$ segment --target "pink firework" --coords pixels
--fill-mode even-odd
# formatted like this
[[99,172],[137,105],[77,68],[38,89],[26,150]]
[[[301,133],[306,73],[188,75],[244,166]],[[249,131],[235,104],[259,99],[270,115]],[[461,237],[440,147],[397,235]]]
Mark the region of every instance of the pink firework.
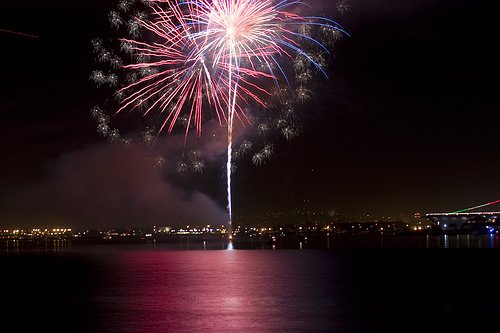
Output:
[[118,112],[128,108],[139,108],[147,104],[145,115],[153,109],[168,113],[161,129],[168,124],[168,131],[172,130],[175,123],[185,108],[189,110],[189,115],[186,128],[193,122],[198,132],[201,132],[203,104],[205,99],[215,110],[220,122],[226,118],[222,108],[227,102],[227,96],[221,86],[215,81],[212,75],[215,71],[207,66],[204,55],[199,52],[199,46],[191,36],[191,27],[185,20],[184,15],[177,6],[172,6],[169,11],[165,11],[155,4],[151,4],[153,20],[148,22],[138,18],[138,23],[160,41],[150,44],[140,41],[127,39],[123,40],[137,56],[149,60],[133,64],[125,65],[124,68],[134,70],[146,69],[145,76],[120,89],[118,93],[129,95],[122,100],[122,105]]
[[149,0],[151,14],[148,20],[137,16],[136,21],[154,42],[123,39],[136,55],[145,57],[149,60],[124,66],[129,70],[149,69],[151,73],[122,88],[119,92],[127,95],[119,111],[129,108],[136,108],[148,103],[145,114],[154,109],[166,113],[165,124],[170,132],[181,114],[187,110],[189,124],[193,122],[197,131],[201,133],[203,106],[204,101],[215,111],[220,122],[226,122],[230,128],[233,115],[243,115],[241,103],[253,101],[265,107],[260,95],[270,95],[262,83],[263,78],[272,79],[276,84],[281,79],[288,80],[280,64],[283,58],[291,59],[298,53],[326,75],[320,65],[302,49],[299,40],[308,40],[324,48],[319,42],[308,36],[300,33],[300,27],[305,25],[326,27],[336,31],[343,31],[336,23],[325,18],[300,16],[286,9],[302,4],[296,1],[216,0],[184,1],[160,0]]
[[[144,0],[150,11],[150,16],[137,15],[130,25],[136,37],[141,29],[145,38],[122,39],[123,43],[142,61],[123,66],[126,70],[141,71],[145,74],[118,90],[118,94],[125,96],[118,111],[139,108],[144,109],[145,114],[157,109],[166,115],[162,128],[167,127],[170,132],[181,115],[187,114],[186,136],[191,123],[201,135],[204,110],[213,109],[221,125],[226,123],[228,129],[227,172],[227,182],[229,226],[232,218],[231,200],[232,138],[233,120],[235,116],[242,120],[247,119],[242,104],[256,103],[265,107],[262,97],[268,95],[269,81],[277,86],[281,80],[291,85],[281,64],[285,60],[299,59],[310,64],[326,76],[321,63],[304,50],[303,43],[311,44],[325,52],[329,51],[319,42],[306,33],[314,28],[344,33],[341,27],[335,22],[326,18],[301,16],[294,11],[305,4],[299,1],[241,0]],[[115,26],[123,23],[116,12],[110,18]],[[307,89],[302,88],[302,99],[310,96]]]

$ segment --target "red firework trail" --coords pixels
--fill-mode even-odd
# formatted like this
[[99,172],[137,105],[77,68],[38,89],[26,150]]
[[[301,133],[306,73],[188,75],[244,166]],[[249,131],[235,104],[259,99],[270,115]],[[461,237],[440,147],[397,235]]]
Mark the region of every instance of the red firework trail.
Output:
[[6,33],[20,36],[30,38],[38,39],[39,37],[39,36],[31,34],[24,33],[22,32],[14,31],[6,29],[4,29],[0,28],[0,32],[2,32]]

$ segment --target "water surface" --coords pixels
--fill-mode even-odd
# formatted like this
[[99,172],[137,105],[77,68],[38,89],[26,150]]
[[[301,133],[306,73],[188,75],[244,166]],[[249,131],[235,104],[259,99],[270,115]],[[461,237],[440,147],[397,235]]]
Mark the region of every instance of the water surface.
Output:
[[4,306],[3,318],[15,323],[23,333],[48,329],[52,332],[272,332],[370,332],[443,331],[494,332],[499,330],[500,294],[497,286],[500,276],[497,267],[500,260],[500,250],[489,248],[381,248],[357,248],[266,250],[173,250],[142,245],[122,246],[86,246],[66,252],[6,254],[0,256]]

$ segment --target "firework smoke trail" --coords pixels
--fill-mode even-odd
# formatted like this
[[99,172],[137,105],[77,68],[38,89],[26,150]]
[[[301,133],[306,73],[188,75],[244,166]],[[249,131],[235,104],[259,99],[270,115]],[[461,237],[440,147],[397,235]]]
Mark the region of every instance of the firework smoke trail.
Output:
[[134,54],[151,60],[141,60],[134,64],[124,66],[125,69],[136,70],[147,69],[152,71],[119,90],[120,94],[128,94],[119,110],[140,108],[149,103],[145,115],[155,108],[167,115],[162,127],[167,126],[170,133],[184,108],[188,110],[187,136],[189,124],[194,123],[197,133],[201,134],[202,115],[205,97],[210,107],[214,109],[220,124],[226,123],[228,139],[227,158],[227,192],[230,232],[232,220],[231,172],[232,168],[233,123],[235,115],[241,121],[249,121],[240,103],[254,102],[266,107],[259,94],[271,94],[265,89],[264,78],[277,86],[280,79],[285,81],[291,90],[290,83],[280,62],[283,58],[292,59],[297,55],[309,62],[320,72],[327,77],[320,63],[316,62],[312,56],[306,52],[301,44],[305,41],[329,52],[321,43],[299,30],[302,25],[346,33],[337,23],[326,18],[301,16],[292,11],[298,6],[304,6],[304,2],[283,0],[144,0],[152,11],[152,18],[136,18],[137,24],[157,38],[158,42],[150,43],[129,39],[122,40]]

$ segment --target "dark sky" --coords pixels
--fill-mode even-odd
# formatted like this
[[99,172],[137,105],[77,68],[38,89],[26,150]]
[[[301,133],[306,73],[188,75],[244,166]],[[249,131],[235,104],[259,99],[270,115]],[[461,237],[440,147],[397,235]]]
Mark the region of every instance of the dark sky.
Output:
[[[336,45],[328,71],[330,78],[316,83],[314,89],[315,100],[301,107],[302,134],[291,142],[276,141],[274,156],[266,165],[257,167],[249,161],[239,160],[234,176],[233,211],[242,217],[258,211],[287,210],[302,206],[305,199],[310,206],[348,215],[368,214],[386,216],[433,211],[449,211],[472,206],[500,198],[498,135],[499,116],[497,101],[499,59],[493,1],[409,0],[350,0],[352,11],[343,16],[336,12],[334,2],[317,0],[311,3],[318,14],[335,18],[352,35]],[[90,40],[110,32],[106,13],[115,6],[112,1],[80,0],[13,1],[3,0],[0,6],[0,28],[39,36],[35,38],[0,31],[0,70],[2,74],[0,94],[0,123],[2,162],[0,166],[0,226],[71,225],[75,226],[140,225],[208,222],[213,224],[225,222],[224,130],[208,123],[205,132],[218,134],[215,138],[197,141],[208,158],[205,173],[179,177],[151,165],[151,151],[137,144],[125,150],[110,143],[96,133],[96,123],[89,116],[89,110],[102,97],[88,78],[95,65]],[[182,149],[182,136],[160,134],[160,142],[151,150],[164,156],[168,164],[177,159]]]

